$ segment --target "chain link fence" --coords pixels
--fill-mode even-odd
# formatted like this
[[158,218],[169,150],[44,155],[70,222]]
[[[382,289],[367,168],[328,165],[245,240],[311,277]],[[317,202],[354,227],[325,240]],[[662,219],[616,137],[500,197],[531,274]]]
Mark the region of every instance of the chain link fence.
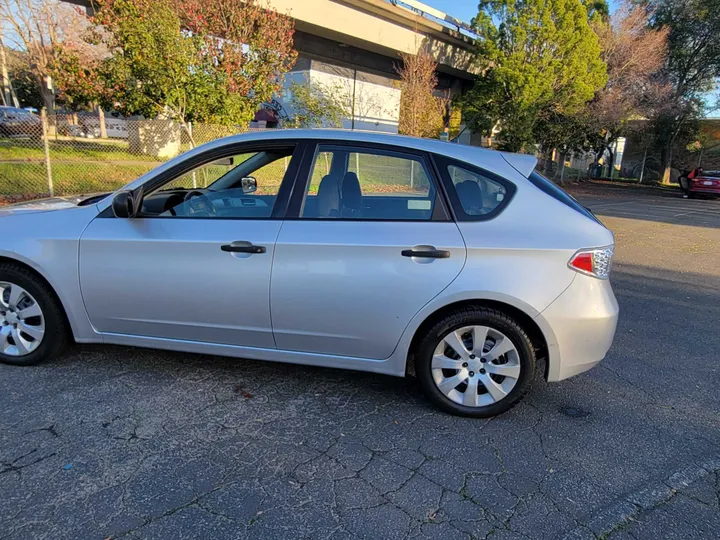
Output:
[[191,148],[218,138],[247,131],[241,127],[198,124],[183,125],[172,120],[138,120],[106,117],[103,123],[97,114],[44,114],[36,115],[20,110],[4,109],[0,118],[0,205],[22,200],[61,195],[81,195],[115,190],[168,160]]

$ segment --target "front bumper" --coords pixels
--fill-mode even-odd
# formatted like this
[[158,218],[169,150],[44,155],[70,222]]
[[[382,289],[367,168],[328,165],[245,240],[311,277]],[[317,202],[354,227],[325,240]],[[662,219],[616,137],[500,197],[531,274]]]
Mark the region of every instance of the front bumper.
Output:
[[598,364],[605,356],[613,341],[618,321],[619,308],[609,281],[578,274],[569,287],[538,316],[540,326],[549,328],[545,333],[548,344],[548,369],[547,380],[550,382],[563,380],[588,370]]

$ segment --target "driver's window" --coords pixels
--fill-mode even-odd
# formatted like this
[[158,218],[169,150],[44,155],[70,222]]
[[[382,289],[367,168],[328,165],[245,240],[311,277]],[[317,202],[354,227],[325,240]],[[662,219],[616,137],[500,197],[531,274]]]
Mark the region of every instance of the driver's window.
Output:
[[210,163],[201,166],[173,180],[161,188],[163,191],[167,191],[177,189],[202,189],[207,188],[232,170],[254,154],[242,154],[240,155],[219,159]]
[[142,214],[146,217],[219,218],[270,218],[281,185],[287,171],[292,154],[292,148],[274,150],[239,154],[213,161],[199,166],[168,182],[143,199]]

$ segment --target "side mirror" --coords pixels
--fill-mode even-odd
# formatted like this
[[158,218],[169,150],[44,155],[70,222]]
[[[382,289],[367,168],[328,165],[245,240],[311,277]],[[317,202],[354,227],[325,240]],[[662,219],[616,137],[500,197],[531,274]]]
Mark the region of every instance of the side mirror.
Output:
[[241,178],[241,184],[242,190],[244,194],[248,194],[257,191],[257,182],[255,178],[251,176]]
[[112,202],[112,209],[115,216],[119,218],[129,218],[134,216],[135,210],[134,201],[132,195],[129,191],[123,191],[116,194]]

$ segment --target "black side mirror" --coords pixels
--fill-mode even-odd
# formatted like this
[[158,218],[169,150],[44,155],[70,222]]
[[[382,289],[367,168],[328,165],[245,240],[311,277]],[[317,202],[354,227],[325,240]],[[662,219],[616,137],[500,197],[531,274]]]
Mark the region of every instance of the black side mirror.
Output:
[[241,178],[241,185],[243,193],[247,194],[255,192],[257,189],[257,181],[253,176],[249,176]]
[[129,218],[134,216],[135,212],[135,206],[132,194],[128,191],[121,191],[114,196],[112,203],[112,209],[115,216],[119,218]]

